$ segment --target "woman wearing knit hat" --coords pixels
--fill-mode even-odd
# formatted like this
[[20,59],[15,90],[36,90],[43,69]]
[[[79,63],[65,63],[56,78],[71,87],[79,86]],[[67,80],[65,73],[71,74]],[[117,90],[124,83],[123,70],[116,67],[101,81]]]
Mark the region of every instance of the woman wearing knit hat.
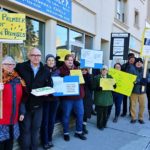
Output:
[[[52,138],[53,131],[54,127],[55,121],[58,105],[58,97],[51,96],[49,99],[49,101],[45,101],[43,105],[43,117],[41,129],[41,138],[43,146],[44,149],[48,149],[52,147],[53,147]],[[56,63],[55,58],[52,54],[48,54],[46,57],[46,62],[45,66],[50,72],[52,77],[53,76],[59,76],[59,71],[56,67]]]

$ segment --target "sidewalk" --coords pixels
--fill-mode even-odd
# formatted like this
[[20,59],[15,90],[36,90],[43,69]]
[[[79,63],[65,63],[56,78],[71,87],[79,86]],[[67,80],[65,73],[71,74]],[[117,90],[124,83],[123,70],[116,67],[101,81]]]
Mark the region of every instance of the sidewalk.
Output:
[[[148,119],[148,115],[146,111],[148,109],[145,109],[144,119],[145,123],[145,124],[142,125],[137,122],[135,124],[131,124],[130,122],[130,118],[129,116],[123,117],[125,118],[120,117],[117,123],[113,123],[112,121],[114,116],[114,108],[108,122],[108,127],[104,130],[102,131],[96,128],[96,117],[92,116],[91,120],[89,120],[87,128],[88,128],[89,132],[87,136],[88,139],[85,141],[83,141],[74,137],[74,132],[70,132],[70,141],[66,143],[63,139],[62,135],[55,136],[54,139],[53,144],[54,142],[54,147],[49,150],[150,150],[150,122]],[[39,148],[39,150],[44,150],[41,148]]]

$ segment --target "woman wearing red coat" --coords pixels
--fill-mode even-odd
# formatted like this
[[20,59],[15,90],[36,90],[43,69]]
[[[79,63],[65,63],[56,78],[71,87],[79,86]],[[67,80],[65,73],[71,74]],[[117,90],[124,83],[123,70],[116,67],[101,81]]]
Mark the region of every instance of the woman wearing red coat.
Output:
[[[19,133],[18,118],[21,122],[24,118],[24,116],[25,110],[24,105],[21,101],[23,93],[23,87],[25,87],[25,83],[24,82],[14,70],[14,68],[16,64],[14,60],[9,56],[5,56],[2,62],[2,67],[3,71],[2,76],[2,83],[0,83],[0,90],[1,90],[3,94],[1,95],[3,96],[2,101],[2,117],[0,120],[0,150],[12,150],[13,146],[13,140],[18,138],[20,131]],[[19,115],[20,112],[20,117]]]

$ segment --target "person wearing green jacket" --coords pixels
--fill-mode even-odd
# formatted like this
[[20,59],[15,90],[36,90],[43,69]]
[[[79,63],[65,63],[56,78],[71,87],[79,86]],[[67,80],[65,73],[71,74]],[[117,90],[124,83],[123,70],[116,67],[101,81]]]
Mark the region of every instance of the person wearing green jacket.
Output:
[[110,113],[110,107],[112,106],[113,102],[113,100],[112,91],[105,90],[105,92],[100,85],[100,79],[103,78],[113,78],[109,75],[108,74],[108,67],[104,65],[102,68],[101,72],[102,73],[94,77],[92,86],[94,91],[94,102],[96,107],[97,117],[97,128],[101,130],[102,130],[106,127],[107,123]]

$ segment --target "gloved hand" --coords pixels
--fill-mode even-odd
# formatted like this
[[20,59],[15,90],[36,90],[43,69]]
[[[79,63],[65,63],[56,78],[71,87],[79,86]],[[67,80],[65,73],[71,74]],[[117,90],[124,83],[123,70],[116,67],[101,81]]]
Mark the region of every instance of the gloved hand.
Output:
[[102,91],[103,90],[102,87],[97,87],[96,90],[98,91]]
[[140,80],[140,84],[144,86],[146,86],[147,82],[148,82],[147,78],[143,78]]
[[117,86],[117,85],[115,83],[113,86],[115,90]]

